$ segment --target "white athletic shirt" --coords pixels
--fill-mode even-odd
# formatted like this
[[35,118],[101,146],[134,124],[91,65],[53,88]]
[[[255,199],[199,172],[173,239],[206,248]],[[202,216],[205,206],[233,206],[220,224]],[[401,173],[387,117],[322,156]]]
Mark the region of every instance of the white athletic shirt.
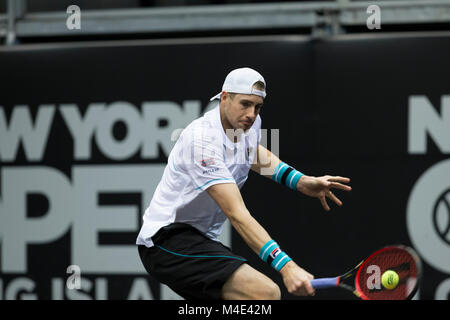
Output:
[[235,183],[240,189],[247,179],[250,168],[253,163],[257,148],[261,138],[261,119],[259,115],[250,129],[245,132],[241,131],[240,141],[234,144],[226,135],[220,119],[219,103],[215,108],[192,122],[184,129],[170,153],[162,178],[155,191],[149,206],[145,211],[143,218],[143,224],[135,243],[149,247],[154,246],[151,238],[160,228],[174,222],[187,223],[198,229],[211,239],[218,241],[226,216],[217,204],[205,190],[212,185],[223,183]]

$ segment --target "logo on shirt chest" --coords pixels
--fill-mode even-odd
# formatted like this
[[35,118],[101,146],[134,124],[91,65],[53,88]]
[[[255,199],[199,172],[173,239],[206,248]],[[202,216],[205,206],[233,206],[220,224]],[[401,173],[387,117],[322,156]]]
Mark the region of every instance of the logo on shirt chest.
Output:
[[209,159],[205,159],[201,160],[201,165],[204,167],[215,164],[214,159],[212,158],[207,158]]
[[212,169],[205,170],[201,173],[203,174],[210,174],[214,172],[219,170],[219,168],[210,168]]

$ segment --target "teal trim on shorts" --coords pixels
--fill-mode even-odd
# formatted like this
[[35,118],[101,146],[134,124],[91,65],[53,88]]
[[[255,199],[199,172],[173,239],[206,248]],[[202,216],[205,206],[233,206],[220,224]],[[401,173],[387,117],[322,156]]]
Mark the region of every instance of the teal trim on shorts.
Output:
[[177,253],[164,248],[158,245],[154,245],[157,247],[171,254],[184,257],[193,258],[227,258],[239,260],[243,261],[247,261],[248,260],[244,259],[232,256],[217,256],[199,255],[186,255]]

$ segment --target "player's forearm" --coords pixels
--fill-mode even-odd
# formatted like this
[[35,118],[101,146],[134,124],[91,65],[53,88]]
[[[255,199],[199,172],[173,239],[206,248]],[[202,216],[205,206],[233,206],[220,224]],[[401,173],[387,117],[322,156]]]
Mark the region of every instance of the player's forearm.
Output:
[[[244,215],[241,214],[236,216],[236,218],[230,218],[232,224],[247,244],[263,261],[268,263],[276,270],[280,272],[284,267],[287,264],[292,260],[269,235],[261,225],[248,213]],[[287,275],[291,276],[293,272],[289,272],[282,276],[284,277]]]
[[252,165],[251,169],[259,174],[271,179],[288,187],[294,190],[301,190],[299,189],[301,178],[306,175],[302,173],[283,162],[274,154],[259,144],[258,149],[257,158],[258,160],[256,164]]
[[264,147],[258,144],[257,154],[255,163],[251,167],[252,171],[257,173],[268,178],[271,178],[273,173],[275,169],[281,161],[277,156],[270,151]]
[[230,216],[230,221],[233,226],[249,247],[257,254],[258,254],[263,245],[268,242],[271,238],[267,232],[251,215],[247,210],[245,213]]

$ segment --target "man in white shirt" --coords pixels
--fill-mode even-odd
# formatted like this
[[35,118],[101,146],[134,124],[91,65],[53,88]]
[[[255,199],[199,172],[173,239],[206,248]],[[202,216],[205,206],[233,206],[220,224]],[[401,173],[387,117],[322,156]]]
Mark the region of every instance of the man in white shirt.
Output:
[[240,189],[246,180],[250,169],[258,173],[271,172],[267,177],[290,188],[319,199],[326,210],[330,210],[325,198],[330,199],[339,205],[343,204],[329,189],[334,188],[349,191],[348,178],[333,176],[314,177],[305,175],[286,164],[260,144],[261,119],[259,115],[266,95],[266,82],[258,72],[249,68],[240,68],[232,71],[227,75],[221,92],[210,100],[219,100],[218,106],[190,124],[184,129],[171,152],[163,176],[143,217],[144,222],[137,239],[140,257],[147,271],[160,282],[166,284],[185,299],[280,299],[280,288],[269,278],[246,263],[246,259],[235,254],[218,240],[224,222],[228,219],[250,248],[280,273],[288,292],[297,295],[313,295],[314,291],[309,281],[314,277],[298,266],[278,245],[248,211],[240,194]]

